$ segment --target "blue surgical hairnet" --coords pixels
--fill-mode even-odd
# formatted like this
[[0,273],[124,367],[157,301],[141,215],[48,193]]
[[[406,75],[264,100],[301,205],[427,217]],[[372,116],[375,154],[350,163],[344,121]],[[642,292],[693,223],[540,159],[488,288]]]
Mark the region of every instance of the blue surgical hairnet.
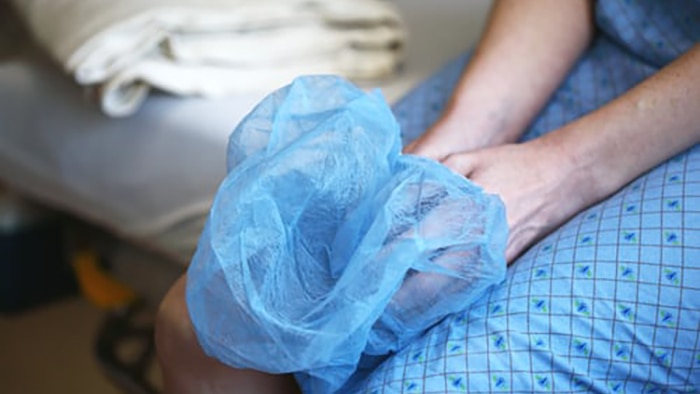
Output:
[[299,77],[292,84],[269,95],[239,125],[231,135],[228,153],[228,174],[219,189],[188,273],[186,299],[197,337],[206,353],[233,367],[277,373],[295,373],[302,387],[311,393],[334,393],[349,383],[360,369],[398,350],[449,314],[460,311],[505,275],[504,251],[507,235],[504,208],[498,197],[484,193],[482,189],[435,161],[401,153],[400,131],[390,109],[378,92],[366,93],[336,76]]

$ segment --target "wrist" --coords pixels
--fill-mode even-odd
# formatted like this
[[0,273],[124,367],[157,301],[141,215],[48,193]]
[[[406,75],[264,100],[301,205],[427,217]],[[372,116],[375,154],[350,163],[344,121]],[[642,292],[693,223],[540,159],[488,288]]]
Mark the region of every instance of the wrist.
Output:
[[562,128],[551,132],[535,141],[547,146],[547,150],[555,152],[556,160],[551,163],[558,167],[560,172],[563,177],[561,181],[564,187],[574,191],[571,197],[576,199],[581,209],[589,206],[601,200],[616,191],[623,183],[624,174],[616,167],[614,155],[609,154],[609,147],[600,135],[579,125],[577,121]]
[[513,106],[507,98],[491,96],[494,92],[482,92],[475,89],[467,90],[462,93],[455,94],[447,106],[443,114],[435,125],[449,133],[459,133],[463,138],[463,142],[468,149],[463,149],[463,151],[473,150],[507,144],[516,142],[523,130],[513,123],[513,119],[509,115]]
[[432,129],[438,138],[453,152],[468,152],[499,145],[506,143],[497,133],[478,119],[460,111],[449,111],[444,114],[435,124]]

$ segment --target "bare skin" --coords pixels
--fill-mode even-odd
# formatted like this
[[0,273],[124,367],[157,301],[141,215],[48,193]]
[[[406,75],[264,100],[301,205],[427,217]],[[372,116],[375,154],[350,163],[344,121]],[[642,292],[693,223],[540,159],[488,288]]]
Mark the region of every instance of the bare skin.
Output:
[[573,215],[608,196],[657,164],[700,142],[700,64],[700,45],[697,45],[683,56],[647,80],[606,106],[540,138],[527,143],[505,145],[468,152],[454,153],[442,160],[444,164],[469,178],[489,191],[500,195],[505,204],[510,232],[506,255],[510,263],[530,245],[562,224]]
[[262,394],[266,393],[295,394],[299,392],[293,377],[289,375],[270,375],[251,370],[240,370],[229,367],[206,355],[200,347],[190,320],[185,297],[186,275],[183,275],[172,287],[161,304],[156,323],[156,347],[162,372],[165,392],[171,394],[213,394],[217,393],[238,394]]
[[[679,152],[700,142],[700,52],[698,45],[653,76],[606,106],[540,138],[523,144],[514,144],[589,44],[593,33],[592,2],[588,0],[496,0],[486,31],[443,116],[425,135],[406,148],[405,152],[434,158],[500,196],[505,203],[510,231],[506,257],[510,263],[533,243],[585,208],[604,198],[652,167]],[[230,368],[205,355],[197,343],[185,305],[183,277],[168,294],[160,309],[156,330],[157,347],[168,393],[298,393],[292,378]]]
[[698,45],[650,78],[602,108],[538,139],[522,144],[513,144],[536,115],[590,42],[593,30],[590,1],[501,0],[495,3],[490,23],[470,65],[465,71],[443,117],[424,135],[406,148],[404,152],[434,158],[504,199],[510,232],[506,255],[507,262],[511,263],[530,246],[578,212],[608,196],[650,168],[700,141],[700,50]]
[[590,43],[594,32],[592,3],[588,0],[559,1],[555,0],[501,0],[495,2],[485,31],[442,116],[430,130],[406,148],[406,152],[441,160],[453,153],[467,151],[515,142],[546,102]]

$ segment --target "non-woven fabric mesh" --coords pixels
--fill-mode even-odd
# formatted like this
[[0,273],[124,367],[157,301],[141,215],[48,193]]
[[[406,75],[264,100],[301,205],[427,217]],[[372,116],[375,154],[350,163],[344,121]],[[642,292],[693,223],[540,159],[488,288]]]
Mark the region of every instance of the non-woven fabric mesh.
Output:
[[294,373],[305,392],[336,392],[381,359],[398,350],[449,314],[462,310],[488,288],[504,279],[506,266],[504,256],[507,228],[502,201],[435,161],[401,153],[400,129],[388,105],[378,92],[366,93],[340,78],[331,76],[303,76],[267,97],[240,123],[231,136],[228,151],[228,174],[220,186],[188,272],[186,300],[198,340],[207,354],[235,368],[249,368],[274,373]]

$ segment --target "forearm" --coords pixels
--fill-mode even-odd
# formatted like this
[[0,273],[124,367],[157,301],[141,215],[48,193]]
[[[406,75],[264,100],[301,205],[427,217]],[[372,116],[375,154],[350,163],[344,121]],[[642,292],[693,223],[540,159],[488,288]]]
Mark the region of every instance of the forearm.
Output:
[[589,43],[593,34],[592,3],[588,0],[496,0],[482,38],[446,109],[444,120],[459,122],[462,129],[475,130],[486,140],[480,142],[485,146],[515,141],[543,106]]
[[585,178],[572,177],[592,186],[584,189],[589,194],[583,197],[592,203],[610,194],[659,163],[700,142],[700,45],[696,45],[680,58],[614,101],[598,110],[542,138],[543,142],[557,147],[570,162],[573,170]]

